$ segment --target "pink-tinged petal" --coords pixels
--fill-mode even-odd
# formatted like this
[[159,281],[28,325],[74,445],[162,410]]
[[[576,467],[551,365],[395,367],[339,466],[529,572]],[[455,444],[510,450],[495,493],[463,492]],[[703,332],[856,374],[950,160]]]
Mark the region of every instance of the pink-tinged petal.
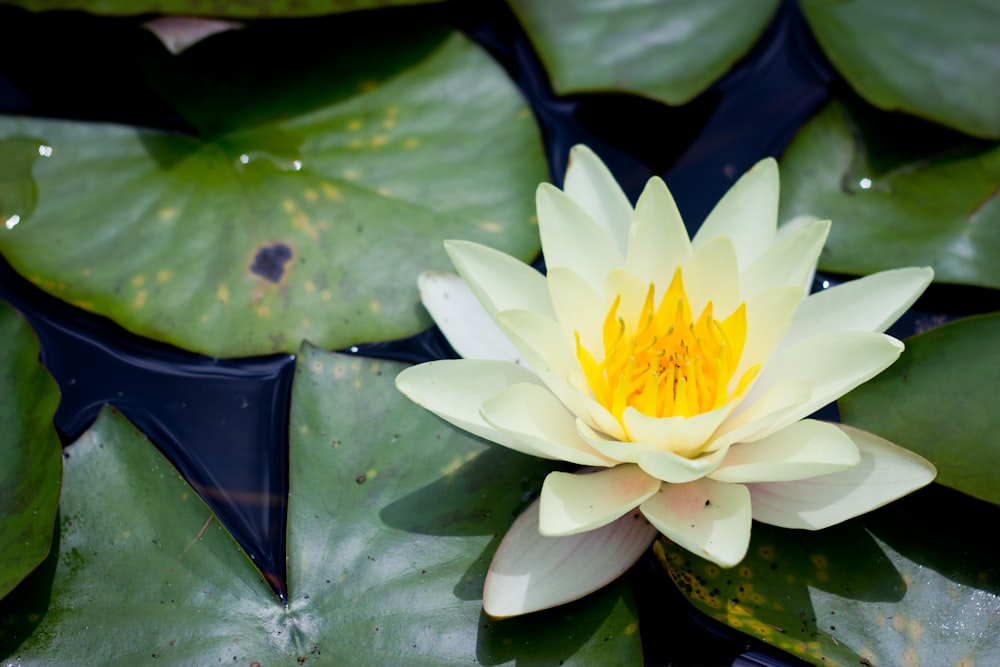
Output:
[[574,334],[579,334],[582,345],[594,355],[602,350],[603,344],[601,334],[605,314],[599,306],[602,302],[603,296],[594,290],[576,273],[567,269],[556,267],[548,270],[547,283],[556,319],[560,324],[568,340],[574,340]]
[[660,485],[660,481],[649,476],[633,464],[622,464],[615,467],[602,469],[592,473],[576,474],[553,472],[547,476],[540,495],[539,530],[544,536],[564,536],[591,530],[608,524],[629,512],[655,493]]
[[745,270],[771,245],[775,237],[777,220],[779,187],[777,163],[770,157],[759,162],[742,176],[720,200],[703,223],[692,241],[695,250],[713,238],[724,236],[731,238],[738,255],[740,269]]
[[614,243],[619,252],[624,254],[628,244],[629,225],[633,210],[630,202],[608,168],[590,148],[583,145],[576,145],[570,150],[563,190],[604,232]]
[[748,484],[753,501],[753,517],[762,522],[782,527],[817,530],[837,524],[882,506],[930,483],[936,475],[934,467],[920,456],[868,432],[843,425],[838,425],[853,441],[860,451],[860,463],[844,471],[798,481]]
[[840,333],[819,334],[782,349],[766,366],[757,383],[745,399],[749,404],[777,384],[789,381],[806,381],[812,386],[812,394],[810,399],[775,422],[761,436],[774,432],[810,414],[875,376],[894,362],[903,350],[903,344],[888,335],[866,332],[844,332]]
[[524,365],[524,360],[476,297],[463,279],[456,275],[442,272],[427,272],[418,277],[418,286],[422,303],[454,350],[465,359],[490,359],[507,361]]
[[724,482],[779,482],[804,479],[837,472],[857,465],[860,460],[858,448],[844,432],[833,424],[812,420],[803,420],[794,423],[766,437],[751,443],[739,443],[730,448],[724,462],[711,475],[712,479]]
[[742,561],[748,548],[751,529],[751,503],[750,494],[744,485],[721,483],[706,477],[686,484],[664,484],[660,491],[640,505],[640,510],[661,533],[682,547],[723,567],[730,567]]
[[809,219],[796,224],[797,228],[778,235],[778,239],[752,264],[742,276],[742,298],[747,299],[770,288],[782,285],[790,285],[798,287],[808,293],[819,255],[827,238],[831,224],[828,220]]
[[545,387],[530,383],[510,385],[486,400],[482,406],[481,415],[488,424],[501,431],[513,440],[519,442],[546,458],[562,460],[581,465],[607,467],[617,463],[594,450],[578,433],[576,427],[577,418]]
[[672,279],[676,267],[688,261],[692,254],[691,243],[682,219],[673,198],[664,182],[659,177],[653,177],[647,184],[636,205],[629,232],[629,242],[626,260],[626,269],[647,284],[651,282],[665,289]]
[[603,288],[604,278],[610,271],[623,265],[624,258],[608,235],[565,193],[544,182],[536,191],[536,205],[542,246],[547,268],[564,267],[577,273],[597,292]]
[[415,403],[453,424],[475,435],[523,453],[536,456],[540,453],[515,441],[483,420],[480,410],[484,402],[493,395],[511,385],[521,383],[539,383],[539,379],[530,371],[513,363],[491,360],[463,360],[434,361],[407,368],[398,374],[395,381],[397,389]]
[[213,35],[220,33],[242,28],[243,24],[236,22],[198,17],[166,16],[147,21],[141,26],[154,34],[172,55],[177,55],[195,44]]
[[637,464],[648,474],[660,480],[674,484],[688,483],[706,476],[715,470],[725,458],[727,452],[725,448],[691,459],[666,451],[660,451],[649,448],[643,448],[638,451],[637,458]]
[[818,333],[831,333],[849,331],[883,332],[909,308],[924,291],[933,279],[933,271],[929,268],[904,268],[881,272],[850,281],[810,295],[800,306],[781,346],[786,347]]
[[733,408],[733,401],[714,410],[689,417],[668,417],[660,418],[648,416],[631,407],[627,407],[623,414],[623,421],[629,440],[646,443],[656,450],[669,451],[684,456],[693,457],[700,453],[716,430]]
[[615,580],[635,563],[651,544],[658,532],[637,512],[629,513],[606,525],[590,531],[562,537],[546,537],[539,533],[538,505],[538,500],[520,515],[503,538],[490,566],[484,585],[483,604],[485,613],[494,618],[506,618],[553,607],[581,598]]
[[608,458],[621,462],[636,463],[639,449],[650,447],[646,444],[628,441],[607,435],[593,428],[582,419],[578,419],[576,424],[579,435],[593,448]]
[[700,314],[710,300],[713,304],[713,312],[716,319],[723,319],[732,313],[741,302],[740,291],[740,273],[737,261],[737,251],[729,237],[717,237],[707,241],[699,246],[683,269],[683,280],[692,312],[695,318]]
[[552,309],[543,275],[530,266],[495,249],[480,244],[464,241],[449,240],[444,243],[445,249],[459,273],[490,315],[495,318],[498,312],[510,309],[520,309],[529,310],[547,316],[552,316]]

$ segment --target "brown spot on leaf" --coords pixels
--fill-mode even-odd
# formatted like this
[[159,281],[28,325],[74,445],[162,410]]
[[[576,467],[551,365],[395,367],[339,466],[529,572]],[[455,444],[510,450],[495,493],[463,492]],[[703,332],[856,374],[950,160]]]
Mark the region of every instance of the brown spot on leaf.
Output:
[[257,252],[250,267],[252,273],[274,283],[280,283],[284,275],[286,265],[293,255],[293,251],[287,244],[280,242],[261,247]]

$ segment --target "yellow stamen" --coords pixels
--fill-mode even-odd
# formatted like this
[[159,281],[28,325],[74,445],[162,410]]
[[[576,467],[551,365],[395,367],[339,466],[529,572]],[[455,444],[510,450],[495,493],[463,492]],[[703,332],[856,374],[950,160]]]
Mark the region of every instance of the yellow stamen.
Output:
[[579,333],[576,337],[577,358],[597,401],[604,405],[620,423],[625,409],[631,405],[643,414],[654,417],[691,416],[716,409],[746,390],[760,369],[759,364],[746,370],[730,390],[746,342],[747,328],[745,302],[720,322],[714,318],[712,301],[707,304],[697,319],[693,319],[679,266],[659,304],[655,306],[655,287],[651,284],[635,323],[626,322],[618,313],[622,295],[615,296],[603,324],[602,337],[604,358],[600,362],[581,344]]

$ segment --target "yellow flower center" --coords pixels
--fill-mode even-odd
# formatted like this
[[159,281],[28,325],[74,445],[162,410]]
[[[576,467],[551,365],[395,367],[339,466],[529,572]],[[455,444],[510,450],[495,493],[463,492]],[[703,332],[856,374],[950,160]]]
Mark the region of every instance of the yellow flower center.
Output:
[[731,398],[742,393],[760,370],[759,364],[745,371],[730,394],[729,387],[742,355],[747,331],[745,301],[722,321],[714,319],[710,300],[696,321],[692,317],[679,266],[658,306],[654,307],[654,284],[650,286],[636,323],[628,323],[618,313],[621,296],[615,297],[603,324],[604,359],[599,363],[581,343],[579,333],[575,334],[577,357],[596,399],[610,411],[624,428],[621,416],[630,405],[643,414],[654,417],[692,416],[721,407]]

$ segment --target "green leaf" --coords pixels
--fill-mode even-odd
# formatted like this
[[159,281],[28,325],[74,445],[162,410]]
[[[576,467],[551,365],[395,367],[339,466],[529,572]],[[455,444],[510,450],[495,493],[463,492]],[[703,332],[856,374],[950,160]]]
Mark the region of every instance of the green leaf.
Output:
[[[0,169],[0,249],[21,274],[58,297],[105,316],[142,335],[215,356],[243,356],[295,350],[304,338],[328,349],[416,334],[431,323],[419,303],[415,280],[422,271],[450,268],[441,242],[449,237],[475,240],[528,260],[538,251],[532,192],[547,175],[537,127],[511,81],[486,54],[457,34],[414,24],[385,31],[390,43],[370,40],[375,19],[366,16],[343,22],[322,22],[325,41],[312,45],[310,65],[295,69],[288,58],[259,69],[260,56],[247,57],[238,68],[215,54],[295,51],[293,31],[272,25],[217,36],[172,61],[146,63],[152,80],[202,134],[198,137],[118,125],[9,117],[0,118],[0,154],[22,154],[28,142],[36,154],[28,186],[21,170]],[[33,213],[27,206],[32,190],[38,193]]]
[[7,594],[49,554],[59,497],[62,469],[61,446],[51,422],[59,401],[58,386],[38,361],[39,346],[33,331],[17,312],[0,301],[0,438],[0,599]]
[[906,123],[887,114],[848,108],[835,101],[801,129],[782,158],[781,219],[807,214],[832,219],[833,225],[819,264],[821,270],[851,274],[866,274],[889,268],[931,265],[935,271],[935,281],[1000,288],[1000,171],[1000,145],[974,141],[956,134],[937,132],[923,123]]
[[780,3],[776,0],[720,0],[708,3],[694,3],[678,0],[651,4],[646,0],[625,0],[612,3],[578,2],[571,0],[539,2],[532,0],[510,0],[510,4],[535,47],[559,94],[616,90],[636,93],[670,104],[679,105],[690,101],[719,78],[752,47],[770,22]]
[[1000,313],[961,319],[935,328],[907,339],[905,351],[893,366],[840,399],[839,405],[844,422],[878,434],[927,458],[938,470],[936,481],[981,499],[1000,504],[1000,444],[996,436],[1000,429],[1000,417],[995,408],[995,392],[1000,374]]
[[442,0],[297,0],[293,2],[285,0],[36,0],[5,0],[5,4],[15,5],[34,11],[67,10],[82,10],[94,14],[121,15],[152,14],[170,14],[190,16],[207,16],[245,18],[311,16],[394,6],[434,3]]
[[729,626],[822,667],[869,665],[953,665],[996,664],[1000,659],[1000,641],[994,623],[1000,608],[1000,581],[994,552],[983,528],[1000,522],[1000,509],[934,485],[856,520],[817,532],[783,529],[755,523],[748,557],[728,571],[695,556],[664,539],[654,547],[676,585],[696,609]]
[[975,136],[1000,138],[1000,96],[995,94],[1000,75],[1000,43],[995,36],[1000,21],[1000,5],[990,0],[955,0],[945,3],[935,0],[884,0],[877,2],[844,2],[840,0],[800,0],[800,5],[810,27],[827,56],[858,93],[875,106],[889,110],[900,110],[959,129]]
[[75,665],[101,659],[104,664],[141,664],[154,655],[171,664],[295,664],[296,658],[323,664],[503,664],[523,661],[574,664],[633,664],[641,659],[634,604],[624,582],[563,608],[510,621],[491,621],[481,614],[481,591],[486,569],[501,535],[540,486],[546,463],[476,440],[415,406],[395,390],[394,377],[403,365],[328,353],[307,346],[300,355],[293,391],[290,456],[288,554],[289,608],[279,606],[248,560],[172,467],[123,419],[108,410],[68,452],[59,549],[48,566],[0,606],[0,631],[9,632],[0,653],[22,664]]

